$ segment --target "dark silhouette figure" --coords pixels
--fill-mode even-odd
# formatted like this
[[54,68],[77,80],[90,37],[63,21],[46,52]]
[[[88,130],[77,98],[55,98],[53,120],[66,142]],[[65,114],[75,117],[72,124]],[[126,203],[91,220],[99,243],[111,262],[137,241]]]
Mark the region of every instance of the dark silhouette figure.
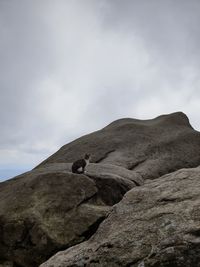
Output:
[[89,163],[90,162],[90,158],[91,158],[90,154],[85,154],[85,155],[83,159],[80,159],[76,161],[72,164],[72,173],[75,173],[80,174],[85,173],[85,169]]

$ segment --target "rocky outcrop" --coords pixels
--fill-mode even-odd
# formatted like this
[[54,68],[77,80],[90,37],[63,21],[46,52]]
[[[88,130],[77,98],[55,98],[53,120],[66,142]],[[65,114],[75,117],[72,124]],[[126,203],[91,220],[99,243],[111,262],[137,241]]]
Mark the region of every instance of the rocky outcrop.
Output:
[[0,258],[17,266],[29,267],[36,267],[58,251],[64,249],[88,239],[96,230],[101,221],[106,217],[111,206],[120,201],[125,193],[136,185],[133,179],[135,179],[139,182],[143,181],[129,171],[120,167],[109,165],[90,166],[88,173],[89,176],[72,174],[69,170],[71,166],[64,164],[51,164],[42,168],[26,173],[13,179],[0,184]]
[[101,130],[82,137],[64,146],[57,152],[38,166],[40,167],[50,163],[61,163],[72,162],[87,152],[92,155],[92,162],[116,165],[121,166],[140,174],[145,179],[157,178],[163,175],[181,168],[197,167],[200,163],[200,133],[196,131],[192,128],[186,115],[180,112],[167,115],[163,115],[151,120],[122,119],[114,122]]
[[59,267],[76,266],[95,267],[99,266],[104,267],[110,266],[155,267],[176,267],[180,266],[195,267],[200,266],[200,172],[200,167],[192,169],[183,169],[155,180],[147,182],[144,186],[134,188],[126,194],[121,202],[113,206],[112,211],[93,236],[89,240],[62,252],[58,253],[40,267]]
[[[194,130],[191,126],[185,114],[179,112],[149,120],[123,119],[114,122],[101,130],[82,137],[64,146],[57,152],[31,171],[0,184],[0,267],[36,267],[45,262],[42,267],[92,266],[158,267],[172,267],[184,266],[198,266],[199,222],[198,206],[200,201],[198,196],[199,186],[200,168],[188,169],[200,165],[200,133]],[[92,161],[84,175],[71,174],[71,163],[86,153],[92,153]]]

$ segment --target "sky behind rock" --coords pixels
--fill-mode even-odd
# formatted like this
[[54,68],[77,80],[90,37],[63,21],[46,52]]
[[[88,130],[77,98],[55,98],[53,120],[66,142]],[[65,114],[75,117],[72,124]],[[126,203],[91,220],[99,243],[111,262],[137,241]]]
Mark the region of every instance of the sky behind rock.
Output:
[[0,151],[0,179],[6,171],[17,169],[16,173],[33,167],[54,152],[61,146],[84,134],[101,128],[112,121],[124,117],[131,117],[141,119],[153,118],[161,114],[182,111],[186,113],[195,129],[200,130],[199,110],[200,92],[199,88],[200,82],[199,70],[200,54],[199,50],[200,44],[200,1],[196,0],[122,0],[18,0],[0,0],[0,116],[1,126]]

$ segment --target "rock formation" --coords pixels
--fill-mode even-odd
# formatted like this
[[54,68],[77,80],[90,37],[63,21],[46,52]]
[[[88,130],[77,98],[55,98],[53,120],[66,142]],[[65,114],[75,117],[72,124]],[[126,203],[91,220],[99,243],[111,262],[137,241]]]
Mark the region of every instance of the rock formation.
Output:
[[[125,193],[136,185],[134,181],[135,176],[132,172],[121,167],[104,165],[96,167],[91,165],[88,174],[91,178],[84,175],[76,175],[68,171],[69,165],[65,164],[54,164],[54,166],[37,169],[24,174],[6,182],[0,183],[0,259],[10,260],[18,266],[29,267],[35,267],[47,259],[56,252],[88,239],[95,231],[99,224],[106,216],[111,206],[120,201]],[[142,180],[138,178],[138,183]]]
[[[200,228],[199,198],[200,186],[200,150],[200,133],[192,128],[187,117],[182,112],[161,116],[151,120],[122,119],[114,122],[101,130],[82,137],[64,146],[57,152],[31,171],[0,184],[0,267],[36,267],[40,265],[44,267],[93,266],[110,266],[155,267],[198,266],[200,242],[199,236]],[[88,167],[86,175],[71,174],[71,163],[86,153],[92,154],[92,163]]]
[[51,163],[55,163],[72,162],[85,153],[85,150],[92,155],[92,161],[96,163],[106,163],[123,167],[140,174],[145,179],[150,179],[159,177],[164,174],[174,171],[181,168],[198,166],[200,162],[200,156],[199,152],[200,142],[199,133],[192,128],[187,117],[182,112],[178,112],[167,115],[163,115],[151,120],[122,119],[115,121],[103,129],[82,137],[64,146],[57,152],[39,165],[38,167],[45,166]]
[[196,267],[200,266],[200,167],[192,169],[183,169],[157,179],[149,181],[141,187],[134,188],[127,193],[119,204],[113,206],[112,210],[106,220],[102,223],[97,231],[88,241],[57,254],[40,267],[91,266],[89,267],[98,266],[105,267],[109,266],[156,267],[172,267],[177,266]]

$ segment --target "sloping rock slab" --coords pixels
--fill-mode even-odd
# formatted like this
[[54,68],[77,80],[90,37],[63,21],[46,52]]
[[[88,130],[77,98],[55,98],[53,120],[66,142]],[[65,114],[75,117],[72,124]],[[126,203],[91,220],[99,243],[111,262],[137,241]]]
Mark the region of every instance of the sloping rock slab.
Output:
[[114,266],[151,267],[178,267],[182,266],[193,267],[200,267],[200,168],[193,169],[183,169],[155,180],[149,181],[143,186],[134,188],[126,194],[121,202],[115,205],[107,218],[103,221],[95,234],[87,241],[66,250],[58,253],[40,267],[84,267],[101,267]]
[[0,184],[0,258],[11,260],[20,266],[36,266],[49,256],[60,248],[69,246],[85,239],[81,235],[87,230],[89,226],[95,223],[101,217],[105,217],[106,210],[95,210],[83,213],[79,208],[82,203],[97,193],[97,189],[94,182],[85,176],[81,175],[65,174],[57,172],[53,173],[46,173],[37,175],[31,172]]
[[133,170],[141,175],[145,179],[151,179],[156,178],[173,171],[183,168],[197,167],[200,163],[200,133],[196,131],[192,128],[186,115],[180,112],[167,115],[163,115],[151,120],[139,120],[127,118],[115,121],[103,129],[84,136],[64,146],[57,152],[39,165],[38,167],[44,166],[50,163],[70,163],[82,157],[86,153],[92,154],[92,162],[122,166],[128,169]]
[[128,180],[135,183],[137,186],[142,185],[143,185],[144,181],[142,177],[139,173],[132,171],[129,170],[123,167],[114,165],[112,164],[105,164],[101,163],[97,164],[92,163],[88,165],[87,170],[87,175],[96,177],[97,176],[110,175],[110,176],[114,175],[119,177],[124,180]]
[[[90,163],[87,167],[86,174],[84,175],[88,175],[91,177],[108,175],[110,176],[114,175],[119,177],[125,181],[129,181],[134,182],[137,186],[141,185],[145,182],[144,181],[142,177],[139,173],[132,171],[129,170],[121,166],[119,166],[111,164],[106,164],[100,163],[96,164],[94,163]],[[39,168],[32,170],[32,172],[37,173],[42,173],[60,171],[66,173],[71,172],[71,169],[72,163],[51,163],[43,166],[43,165]]]
[[136,185],[134,182],[125,178],[127,170],[120,170],[124,177],[110,173],[115,167],[119,171],[120,167],[111,166],[107,166],[106,173],[104,167],[91,167],[92,171],[88,176],[69,173],[70,165],[60,163],[51,165],[28,172],[11,180],[0,183],[0,259],[12,262],[18,266],[29,267],[36,267],[58,251],[69,247],[88,239],[96,230],[100,222],[107,216],[110,206],[120,201],[125,193]]

